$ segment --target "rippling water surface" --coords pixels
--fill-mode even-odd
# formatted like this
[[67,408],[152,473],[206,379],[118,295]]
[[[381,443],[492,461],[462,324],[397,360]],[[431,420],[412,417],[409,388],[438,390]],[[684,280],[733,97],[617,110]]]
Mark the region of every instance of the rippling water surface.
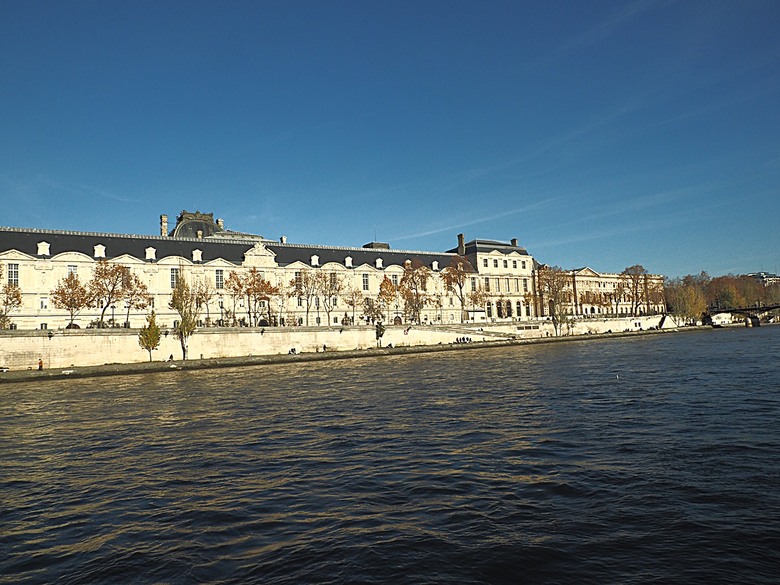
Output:
[[117,378],[0,385],[0,583],[777,583],[780,573],[780,328],[763,327],[385,358]]

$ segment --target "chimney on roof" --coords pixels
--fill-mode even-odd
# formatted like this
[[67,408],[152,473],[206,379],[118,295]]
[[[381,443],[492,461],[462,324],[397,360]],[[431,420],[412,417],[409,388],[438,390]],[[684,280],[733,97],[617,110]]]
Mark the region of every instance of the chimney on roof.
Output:
[[216,220],[216,224],[219,229],[223,231],[224,229],[224,221],[221,217]]
[[510,242],[511,246],[516,247],[518,247],[518,239],[516,238],[514,238],[510,240]]
[[160,235],[164,237],[168,236],[168,216],[164,214],[163,213],[160,217]]
[[458,250],[458,255],[463,256],[465,256],[465,246],[464,233],[463,235],[462,233],[457,235],[458,241],[458,245],[457,252]]
[[287,237],[286,235],[282,235],[280,238],[280,243],[285,244],[287,243]]

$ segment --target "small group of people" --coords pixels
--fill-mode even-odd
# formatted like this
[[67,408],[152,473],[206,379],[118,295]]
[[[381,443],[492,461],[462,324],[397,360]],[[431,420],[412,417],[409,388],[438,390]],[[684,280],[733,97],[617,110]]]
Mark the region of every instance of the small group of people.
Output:
[[473,340],[469,337],[460,337],[456,339],[456,343],[471,343],[472,341]]

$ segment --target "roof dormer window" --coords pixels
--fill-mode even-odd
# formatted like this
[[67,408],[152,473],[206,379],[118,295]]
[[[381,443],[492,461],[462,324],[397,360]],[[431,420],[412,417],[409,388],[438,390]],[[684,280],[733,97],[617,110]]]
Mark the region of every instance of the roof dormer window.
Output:
[[202,261],[202,250],[198,249],[194,249],[192,252],[192,261],[196,263],[201,263]]
[[317,255],[312,255],[310,261],[311,266],[319,266],[319,256]]
[[352,268],[353,266],[353,259],[351,256],[347,256],[344,261],[346,267],[348,268]]
[[50,243],[43,241],[37,243],[37,254],[40,256],[50,256]]
[[153,247],[147,247],[145,250],[145,259],[149,261],[153,261],[156,260],[156,249]]
[[439,269],[439,265],[438,261],[433,261],[432,264],[432,270],[434,271],[438,271]]
[[381,258],[377,258],[375,261],[375,267],[378,269],[382,269],[383,267],[383,259]]
[[106,248],[103,244],[98,244],[94,246],[94,250],[93,257],[96,258],[105,258],[105,252]]

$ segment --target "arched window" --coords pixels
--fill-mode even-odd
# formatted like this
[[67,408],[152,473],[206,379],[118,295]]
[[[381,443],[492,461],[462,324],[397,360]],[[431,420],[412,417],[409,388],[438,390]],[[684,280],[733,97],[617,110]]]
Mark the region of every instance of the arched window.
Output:
[[492,318],[493,314],[492,313],[492,303],[490,302],[489,301],[486,305],[486,313],[488,318]]
[[506,301],[506,316],[507,318],[511,318],[512,316],[512,306],[511,301]]
[[503,318],[504,316],[504,305],[502,301],[497,301],[496,305],[497,313],[497,318]]

